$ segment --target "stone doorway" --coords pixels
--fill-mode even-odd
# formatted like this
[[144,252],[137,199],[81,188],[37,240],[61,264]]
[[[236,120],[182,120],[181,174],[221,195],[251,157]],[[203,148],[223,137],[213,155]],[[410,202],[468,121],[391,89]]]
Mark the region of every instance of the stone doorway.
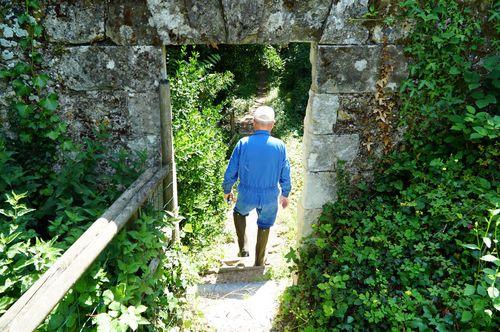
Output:
[[299,228],[301,235],[307,234],[320,213],[323,204],[336,199],[338,166],[342,163],[356,181],[370,177],[369,158],[381,152],[384,144],[377,140],[377,117],[375,113],[379,75],[385,64],[384,56],[390,58],[393,70],[387,75],[383,89],[389,93],[395,91],[406,70],[406,63],[397,42],[403,36],[401,27],[388,27],[378,23],[364,24],[363,17],[368,11],[368,0],[312,0],[308,1],[282,0],[166,0],[86,1],[82,0],[69,3],[48,2],[45,10],[47,15],[44,23],[49,41],[54,47],[52,62],[55,75],[64,78],[67,83],[61,94],[61,107],[68,118],[75,116],[82,118],[75,122],[75,134],[85,129],[85,122],[98,121],[102,117],[109,117],[116,129],[114,139],[134,149],[146,148],[154,154],[158,149],[159,129],[157,115],[159,74],[161,66],[161,53],[159,45],[206,44],[285,44],[291,42],[311,42],[312,82],[306,114],[304,133],[305,184],[301,202]]

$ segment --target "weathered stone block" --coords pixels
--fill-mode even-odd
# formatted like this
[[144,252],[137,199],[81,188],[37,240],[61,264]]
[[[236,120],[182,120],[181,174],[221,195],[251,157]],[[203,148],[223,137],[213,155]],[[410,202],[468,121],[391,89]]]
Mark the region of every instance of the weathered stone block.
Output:
[[156,28],[159,36],[165,44],[225,43],[226,39],[226,29],[222,10],[220,0],[194,0],[178,1],[156,0],[147,0],[149,10],[151,14],[150,24]]
[[257,35],[260,27],[261,27],[261,21],[264,9],[264,0],[242,0],[238,1],[230,0],[222,0],[222,2],[226,24],[227,34],[227,43],[233,43],[237,44],[242,43],[255,43],[257,39]]
[[161,66],[161,53],[159,48],[148,46],[125,47],[119,46],[82,46],[69,48],[59,59],[55,59],[53,70],[60,78],[62,83],[70,89],[78,91],[100,90],[156,91],[159,83],[158,79]]
[[[379,74],[383,45],[343,46],[333,46],[319,45],[318,50],[316,68],[316,81],[314,85],[319,93],[341,93],[374,92],[376,89],[376,83],[379,77]],[[393,65],[394,69],[389,78],[388,89],[395,90],[406,74],[407,64],[402,52],[402,49],[393,45],[387,45],[387,50],[389,54],[389,60]]]
[[128,119],[133,133],[137,135],[150,134],[159,135],[160,131],[160,108],[159,95],[157,91],[152,92],[138,93],[129,92],[127,96]]
[[264,12],[258,40],[264,43],[285,43],[293,41],[312,41],[319,40],[323,25],[328,15],[331,3],[331,1],[320,0],[298,1],[276,0],[264,0]]
[[300,241],[304,237],[308,235],[312,232],[312,225],[316,223],[322,212],[322,209],[304,209],[301,202],[299,202],[298,211],[297,215],[298,219],[297,240]]
[[60,2],[53,4],[47,6],[45,18],[43,22],[49,41],[73,44],[89,43],[104,39],[106,7],[106,0],[91,1],[77,0],[69,2]]
[[348,164],[353,162],[357,155],[359,150],[359,146],[360,138],[358,134],[334,135],[316,135],[308,133],[305,133],[304,138],[304,152],[306,169],[313,172],[332,171],[336,170],[338,162],[342,161]]
[[320,41],[323,44],[363,44],[368,40],[369,34],[368,28],[362,25],[361,20],[357,21],[356,19],[362,17],[368,10],[368,0],[341,0],[333,4],[322,35]]
[[98,91],[79,92],[75,93],[70,91],[61,91],[59,95],[60,113],[62,117],[69,126],[68,131],[73,138],[77,140],[91,135],[93,131],[102,125],[107,127],[112,137],[112,141],[119,144],[124,144],[126,138],[131,135],[130,123],[128,121],[127,98],[126,92],[110,91],[106,92]]
[[147,6],[147,0],[110,0],[108,7],[108,11],[106,23],[106,36],[118,45],[158,45],[161,43],[156,31],[148,22],[151,15]]
[[336,172],[307,172],[304,181],[304,188],[301,201],[303,208],[307,210],[312,209],[319,209],[328,202],[337,200]]
[[411,26],[408,22],[397,22],[389,26],[383,25],[378,25],[374,26],[371,30],[371,41],[375,43],[387,43],[392,44],[400,42],[406,38],[410,32]]
[[317,94],[309,90],[309,99],[306,113],[305,126],[305,130],[314,134],[333,134],[333,126],[335,125],[337,118],[337,113],[339,106],[339,99],[338,95],[328,94]]
[[159,97],[157,92],[136,93],[121,91],[100,91],[74,92],[60,92],[60,113],[65,122],[69,124],[69,133],[77,142],[83,137],[91,137],[93,131],[102,125],[106,127],[110,134],[109,144],[114,150],[127,147],[135,151],[146,151],[150,157],[157,157],[159,149],[159,135],[160,131],[159,116]]

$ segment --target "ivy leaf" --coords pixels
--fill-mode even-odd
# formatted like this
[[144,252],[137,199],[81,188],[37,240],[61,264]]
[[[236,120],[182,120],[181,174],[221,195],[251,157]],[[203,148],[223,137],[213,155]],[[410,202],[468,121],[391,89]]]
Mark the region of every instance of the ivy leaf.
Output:
[[488,57],[486,57],[483,61],[483,67],[489,71],[493,71],[496,68],[498,68],[500,61],[500,56],[496,55]]
[[477,106],[481,109],[491,104],[495,104],[496,103],[496,99],[494,95],[489,94],[485,96],[485,98],[477,100],[476,103]]
[[40,25],[35,25],[33,29],[33,33],[34,37],[40,37],[43,31],[43,27]]
[[472,128],[482,137],[483,137],[488,135],[488,131],[483,127],[479,126],[476,126]]
[[31,65],[28,64],[23,62],[18,62],[14,67],[14,71],[19,75],[26,74],[30,72],[32,68]]
[[486,296],[487,292],[486,294],[486,291],[483,286],[479,285],[478,285],[477,289],[477,293],[482,296]]
[[480,249],[477,245],[473,244],[466,244],[462,245],[463,247],[474,250],[478,250]]
[[487,179],[480,177],[477,178],[477,179],[479,183],[480,186],[485,189],[489,189],[491,188],[491,184],[490,183]]
[[45,87],[49,78],[47,74],[42,74],[35,76],[32,81],[34,86],[39,89]]
[[13,88],[17,95],[22,96],[26,96],[30,94],[32,89],[21,80],[19,79],[15,79],[17,80],[12,81],[12,84]]
[[461,73],[461,71],[456,67],[454,66],[450,68],[449,74],[453,75],[457,75]]
[[488,296],[493,299],[498,297],[500,296],[500,292],[496,287],[492,286],[489,286],[487,290]]
[[21,141],[22,142],[26,143],[31,142],[32,136],[29,134],[25,133],[21,133],[19,136],[19,137]]
[[114,299],[114,296],[111,290],[108,289],[103,292],[104,303],[105,305],[109,305]]
[[43,109],[50,111],[54,111],[56,110],[58,106],[58,102],[56,99],[47,97],[42,99],[39,104]]
[[472,318],[473,316],[471,312],[469,311],[466,311],[462,312],[461,322],[469,322]]
[[478,133],[473,133],[470,135],[470,139],[480,139],[484,137],[485,136]]
[[12,74],[9,70],[3,69],[1,70],[0,71],[0,79],[4,79],[12,76]]
[[25,118],[30,114],[28,105],[21,103],[16,103],[14,106],[18,113],[22,118]]
[[47,136],[46,137],[50,138],[52,140],[56,140],[59,136],[59,132],[55,131],[51,131],[45,135]]
[[467,284],[464,291],[464,295],[466,296],[470,296],[474,294],[476,290],[474,286],[469,284]]
[[188,223],[186,223],[183,228],[184,232],[188,233],[192,233],[193,231],[193,229],[192,224]]
[[333,315],[334,311],[330,302],[329,300],[328,302],[323,304],[323,310],[326,317],[329,317]]
[[466,82],[470,84],[471,83],[478,83],[480,80],[480,76],[478,73],[470,71],[468,71],[464,73],[464,78]]

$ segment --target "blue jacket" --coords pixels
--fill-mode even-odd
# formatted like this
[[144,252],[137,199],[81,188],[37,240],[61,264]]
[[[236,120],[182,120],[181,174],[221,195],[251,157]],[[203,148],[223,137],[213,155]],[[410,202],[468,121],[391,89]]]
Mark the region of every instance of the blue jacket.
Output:
[[279,185],[283,196],[288,197],[291,190],[290,167],[285,145],[282,141],[271,136],[269,132],[264,130],[256,130],[253,135],[240,139],[237,144],[233,152],[224,176],[223,188],[225,194],[230,193],[233,185],[239,177],[240,181],[238,188],[239,199],[249,204],[263,204],[270,203],[276,200],[280,193]]

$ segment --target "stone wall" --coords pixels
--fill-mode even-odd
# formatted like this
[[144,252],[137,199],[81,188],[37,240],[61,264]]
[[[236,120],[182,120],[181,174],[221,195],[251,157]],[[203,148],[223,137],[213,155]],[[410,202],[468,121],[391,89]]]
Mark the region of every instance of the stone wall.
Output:
[[[385,144],[379,139],[381,129],[376,111],[381,99],[390,97],[405,74],[406,64],[397,41],[405,35],[402,27],[386,27],[376,24],[366,25],[362,17],[368,10],[368,0],[119,0],[74,0],[66,2],[51,0],[46,3],[44,24],[48,42],[47,65],[60,83],[61,111],[76,138],[102,123],[108,124],[112,132],[113,142],[137,150],[146,149],[155,157],[159,151],[158,87],[161,59],[160,44],[172,45],[185,44],[219,44],[311,42],[312,83],[306,115],[304,141],[306,167],[305,186],[300,205],[300,234],[307,234],[320,212],[323,204],[336,199],[338,165],[343,164],[355,181],[369,179],[371,173],[369,159],[382,153]],[[387,68],[387,55],[390,61],[386,82],[380,83],[380,72]],[[392,136],[397,140],[397,129],[393,128]]]

